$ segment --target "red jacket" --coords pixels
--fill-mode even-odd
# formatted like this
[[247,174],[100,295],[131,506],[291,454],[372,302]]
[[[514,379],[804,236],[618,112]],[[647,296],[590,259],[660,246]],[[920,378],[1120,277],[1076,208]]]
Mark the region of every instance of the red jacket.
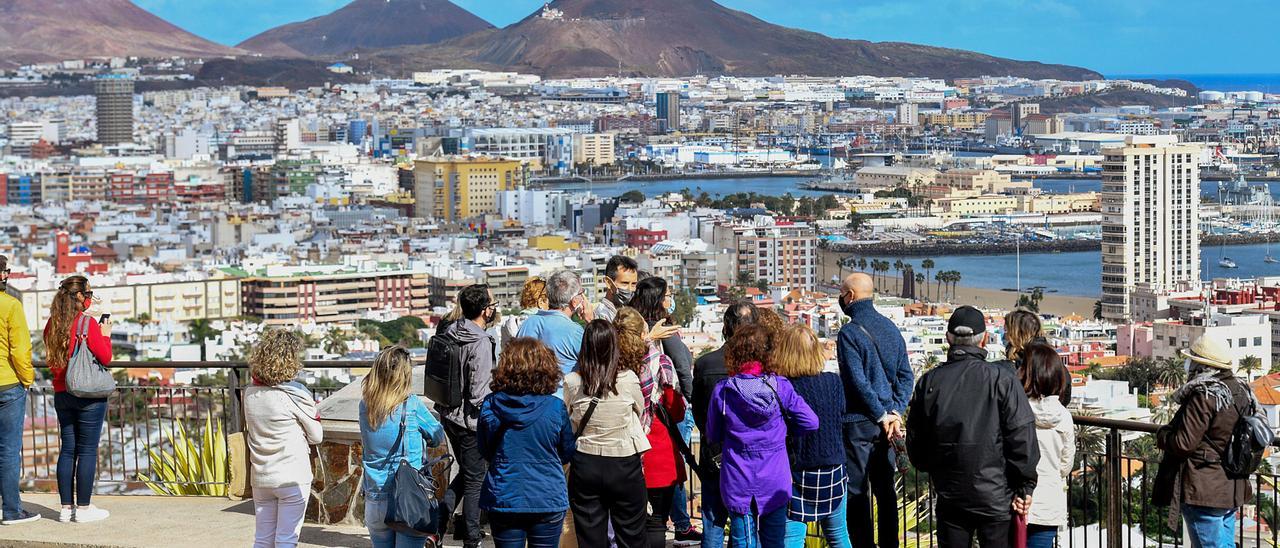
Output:
[[[103,366],[109,365],[112,359],[112,346],[110,338],[102,335],[100,326],[95,318],[80,313],[72,323],[71,335],[68,342],[68,358],[74,353],[77,341],[75,326],[81,316],[87,317],[89,324],[87,338],[87,347]],[[67,364],[63,364],[50,364],[50,368],[53,373],[52,382],[55,392],[66,392],[65,380],[67,368]],[[47,322],[43,330],[46,343],[48,343],[49,323]]]
[[[647,438],[652,448],[643,454],[642,459],[646,484],[646,488],[661,488],[673,486],[686,480],[686,471],[682,457],[673,443],[665,425],[655,416],[652,421]],[[677,424],[682,421],[686,412],[684,399],[671,387],[664,387],[660,403],[667,411],[669,417]]]

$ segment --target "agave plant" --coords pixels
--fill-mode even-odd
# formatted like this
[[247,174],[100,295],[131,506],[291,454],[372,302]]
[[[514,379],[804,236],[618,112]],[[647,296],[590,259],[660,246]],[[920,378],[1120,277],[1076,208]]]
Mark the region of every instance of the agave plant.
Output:
[[226,496],[228,472],[228,457],[226,443],[221,424],[214,424],[211,417],[206,417],[206,423],[199,440],[194,440],[188,436],[182,421],[176,420],[169,434],[171,452],[159,452],[154,448],[149,450],[152,472],[151,476],[139,474],[138,478],[156,494],[171,496]]
[[[901,507],[899,511],[900,519],[898,524],[901,529],[900,545],[906,548],[927,548],[933,544],[926,533],[922,539],[920,535],[908,534],[921,524],[921,502],[929,498],[927,493],[916,500],[900,500]],[[806,537],[805,548],[828,548],[828,544],[823,537],[818,523],[809,523]],[[872,506],[872,523],[877,523],[877,505]],[[874,535],[878,536],[878,526]]]

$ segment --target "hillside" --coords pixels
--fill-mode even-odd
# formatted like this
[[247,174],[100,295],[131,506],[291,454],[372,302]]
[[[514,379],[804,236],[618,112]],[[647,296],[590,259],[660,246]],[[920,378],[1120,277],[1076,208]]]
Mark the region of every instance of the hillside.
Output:
[[491,28],[489,23],[446,0],[356,0],[334,12],[304,21],[285,25],[268,30],[240,43],[237,47],[266,55],[292,57],[338,55],[357,49],[377,49],[409,45],[430,44]]
[[0,66],[16,66],[22,64],[95,57],[132,56],[155,57],[179,56],[198,57],[233,55],[241,52],[198,37],[144,10],[128,0],[0,0]]
[[815,33],[772,24],[740,11],[729,9],[711,0],[556,0],[548,6],[563,15],[551,19],[537,12],[506,28],[479,32],[435,45],[401,48],[374,54],[375,66],[392,72],[401,67],[448,67],[482,64],[541,74],[548,77],[595,76],[619,73],[652,76],[681,76],[697,74],[768,75],[772,74],[918,76],[950,78],[986,75],[1013,75],[1037,78],[1088,79],[1102,76],[1084,68],[1005,59],[967,51],[903,43],[837,39]]

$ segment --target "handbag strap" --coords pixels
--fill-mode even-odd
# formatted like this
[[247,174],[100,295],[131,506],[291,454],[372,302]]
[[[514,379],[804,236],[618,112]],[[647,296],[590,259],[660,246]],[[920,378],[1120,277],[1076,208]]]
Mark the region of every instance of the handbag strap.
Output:
[[581,436],[595,411],[599,402],[599,398],[593,397],[578,426],[575,432],[575,438],[581,437]]
[[709,476],[701,468],[688,444],[684,441],[672,419],[663,405],[659,404],[654,406],[655,411],[654,415],[665,427],[674,446],[684,458],[692,471],[697,475],[700,481]]
[[89,325],[88,317],[82,314],[76,318],[75,332],[74,335],[75,339],[72,348],[72,352],[68,359],[72,358],[78,354],[82,345],[86,343]]
[[407,460],[407,450],[400,446],[406,430],[407,412],[407,400],[400,406],[402,413],[399,425],[398,434],[388,451],[387,456],[389,462],[398,447],[401,449],[401,460]]
[[769,377],[767,376],[762,378],[762,382],[774,393],[776,402],[779,408],[781,414],[785,422],[789,424],[793,420],[789,411],[782,403],[780,396],[777,390],[769,381]]

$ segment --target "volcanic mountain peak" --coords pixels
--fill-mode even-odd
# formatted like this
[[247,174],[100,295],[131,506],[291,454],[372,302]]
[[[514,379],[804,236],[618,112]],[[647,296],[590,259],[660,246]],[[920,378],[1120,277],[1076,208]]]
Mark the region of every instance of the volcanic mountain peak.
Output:
[[269,55],[291,56],[336,55],[360,48],[382,48],[433,43],[491,28],[490,24],[447,0],[356,0],[329,14],[267,30],[241,43],[238,47]]
[[139,7],[129,0],[0,0],[0,65],[95,57],[122,56],[174,56],[197,57],[237,54],[238,51],[195,36]]

